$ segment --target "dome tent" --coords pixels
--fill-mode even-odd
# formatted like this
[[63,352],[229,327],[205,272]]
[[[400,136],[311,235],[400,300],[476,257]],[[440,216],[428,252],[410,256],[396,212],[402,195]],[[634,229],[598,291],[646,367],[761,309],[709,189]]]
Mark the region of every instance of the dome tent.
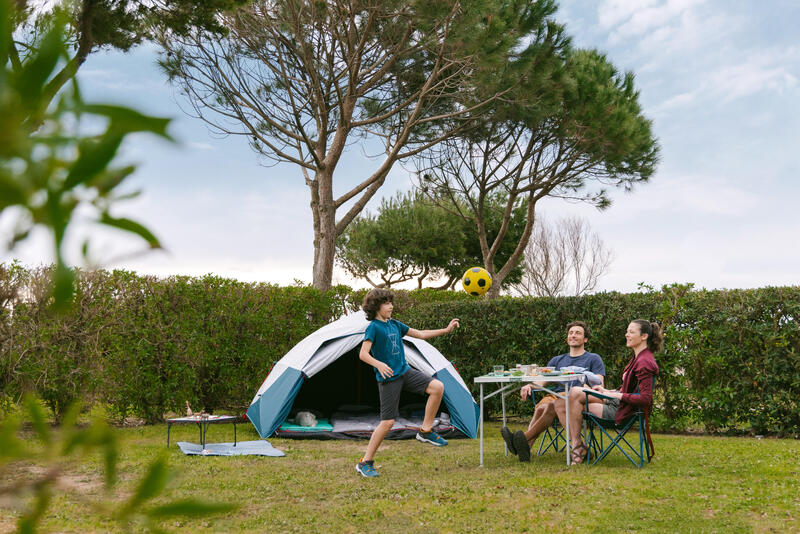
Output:
[[[368,322],[362,310],[328,324],[303,339],[275,364],[255,395],[246,415],[262,438],[272,435],[288,417],[296,403],[302,408],[332,409],[341,404],[358,404],[366,398],[376,407],[377,391],[373,369],[358,359],[358,353]],[[469,438],[476,438],[479,420],[479,408],[466,385],[452,364],[430,342],[405,336],[403,340],[406,358],[410,366],[434,376],[444,384],[443,406],[449,413],[451,424]]]

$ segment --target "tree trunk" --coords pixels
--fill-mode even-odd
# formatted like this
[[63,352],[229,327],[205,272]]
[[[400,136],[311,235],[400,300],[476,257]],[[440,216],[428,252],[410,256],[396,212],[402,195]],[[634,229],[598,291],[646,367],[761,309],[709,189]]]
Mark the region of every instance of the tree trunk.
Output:
[[334,234],[334,226],[332,223],[327,231],[323,231],[322,235],[315,235],[313,275],[312,285],[316,288],[322,291],[328,291],[332,286],[332,273],[334,260],[336,236]]
[[314,235],[314,258],[312,278],[312,285],[322,291],[328,291],[332,285],[332,274],[335,255],[335,246],[337,237],[336,224],[336,207],[333,199],[332,182],[332,167],[316,172],[315,179],[308,184],[311,190],[311,207],[313,215]]
[[486,298],[493,299],[499,297],[500,287],[502,283],[521,260],[533,230],[535,218],[535,206],[537,199],[533,194],[529,194],[527,206],[526,221],[526,225],[523,234],[514,251],[503,266],[493,276],[492,286],[486,294]]

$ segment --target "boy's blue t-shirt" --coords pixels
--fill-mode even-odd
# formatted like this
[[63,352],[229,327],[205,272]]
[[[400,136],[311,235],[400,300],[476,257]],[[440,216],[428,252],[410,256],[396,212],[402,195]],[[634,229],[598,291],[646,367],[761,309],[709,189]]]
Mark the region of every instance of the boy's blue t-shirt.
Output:
[[402,339],[409,330],[408,326],[394,319],[390,319],[385,322],[374,318],[370,323],[365,332],[364,339],[372,342],[370,353],[374,358],[390,366],[394,372],[393,376],[386,379],[375,369],[376,378],[378,382],[387,382],[398,378],[407,372],[409,367],[405,357]]
[[[579,356],[573,357],[568,353],[557,356],[553,358],[549,361],[547,366],[555,368],[557,370],[564,367],[575,366],[582,367],[595,374],[605,376],[605,368],[602,359],[598,354],[592,353],[588,351]],[[581,385],[580,380],[570,381],[570,387],[576,387]],[[551,389],[555,391],[562,391],[565,389],[560,383]]]

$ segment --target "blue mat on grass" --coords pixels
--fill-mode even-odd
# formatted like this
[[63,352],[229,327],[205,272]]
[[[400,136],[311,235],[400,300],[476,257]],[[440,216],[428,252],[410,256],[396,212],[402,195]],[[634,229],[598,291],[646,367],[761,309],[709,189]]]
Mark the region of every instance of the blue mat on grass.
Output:
[[206,443],[204,451],[199,444],[184,442],[178,442],[178,446],[184,454],[191,455],[216,456],[255,455],[278,457],[285,456],[285,453],[275,448],[266,440],[260,440],[256,441],[239,441],[235,447],[233,443]]

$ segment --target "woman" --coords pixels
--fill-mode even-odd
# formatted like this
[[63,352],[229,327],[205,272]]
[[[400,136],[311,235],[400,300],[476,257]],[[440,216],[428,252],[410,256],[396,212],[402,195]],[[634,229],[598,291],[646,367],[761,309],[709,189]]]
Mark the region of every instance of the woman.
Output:
[[[607,419],[615,419],[617,425],[641,408],[648,414],[652,403],[653,377],[658,374],[658,366],[653,355],[661,349],[663,342],[660,326],[654,322],[638,319],[629,324],[626,333],[626,345],[633,350],[634,355],[623,371],[622,386],[619,390],[608,390],[599,385],[591,389],[611,398],[602,402],[594,402],[599,398],[590,396],[589,411],[598,416]],[[570,391],[570,435],[572,450],[572,463],[582,463],[588,452],[587,446],[581,441],[582,413],[586,408],[586,396],[583,388],[575,388]],[[648,427],[647,434],[652,448]]]

